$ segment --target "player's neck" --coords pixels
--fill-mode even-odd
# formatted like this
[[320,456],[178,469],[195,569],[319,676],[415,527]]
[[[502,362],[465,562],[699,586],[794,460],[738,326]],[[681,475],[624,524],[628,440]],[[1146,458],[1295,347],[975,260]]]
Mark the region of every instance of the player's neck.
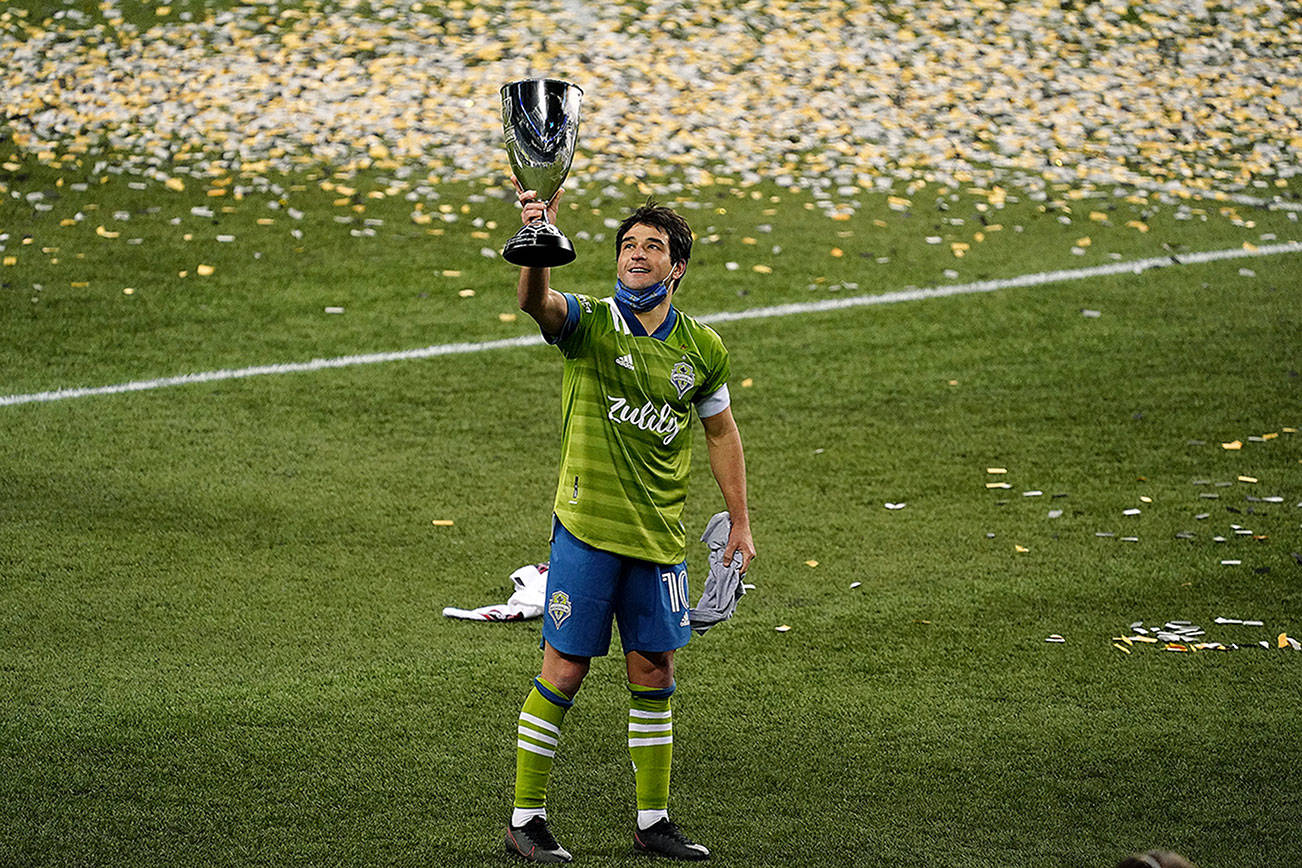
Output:
[[646,311],[635,311],[634,314],[648,335],[654,335],[667,318],[672,302],[673,293],[671,292],[659,305]]

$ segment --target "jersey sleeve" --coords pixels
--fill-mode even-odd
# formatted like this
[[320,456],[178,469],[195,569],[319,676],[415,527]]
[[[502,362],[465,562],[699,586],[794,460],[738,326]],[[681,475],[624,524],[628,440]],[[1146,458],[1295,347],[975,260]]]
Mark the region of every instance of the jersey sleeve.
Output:
[[551,343],[557,347],[566,358],[572,359],[582,354],[590,339],[594,317],[597,312],[598,303],[591,297],[577,294],[565,293],[568,308],[566,321],[559,335],[553,337],[543,336]]
[[711,393],[701,393],[693,402],[699,418],[705,419],[722,412],[730,406],[730,395],[727,384],[725,383]]
[[[726,387],[730,377],[730,356],[720,336],[711,327],[703,326],[702,331],[707,340],[702,341],[701,350],[707,369],[702,382],[696,394],[696,401],[707,400]],[[711,413],[703,413],[702,416],[714,415]]]

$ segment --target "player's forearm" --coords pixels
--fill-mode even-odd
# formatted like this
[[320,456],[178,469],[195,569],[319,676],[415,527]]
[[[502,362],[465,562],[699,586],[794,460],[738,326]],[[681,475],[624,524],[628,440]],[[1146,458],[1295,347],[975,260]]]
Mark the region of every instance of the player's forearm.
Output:
[[543,309],[549,286],[550,269],[521,267],[517,288],[517,297],[520,309],[536,318],[538,313]]
[[520,308],[534,319],[548,336],[558,334],[565,323],[567,312],[567,304],[562,294],[551,289],[549,285],[549,268],[522,268],[517,287],[517,297]]
[[738,429],[733,424],[725,430],[712,435],[707,432],[707,446],[711,469],[722,495],[734,526],[749,526],[746,473],[744,453]]

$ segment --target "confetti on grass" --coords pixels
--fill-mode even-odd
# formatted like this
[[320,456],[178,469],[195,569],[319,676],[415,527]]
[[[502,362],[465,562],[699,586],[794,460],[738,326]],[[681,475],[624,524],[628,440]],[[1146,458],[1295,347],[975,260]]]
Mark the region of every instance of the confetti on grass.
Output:
[[[547,1],[498,15],[475,3],[191,5],[180,15],[161,5],[143,26],[122,13],[119,0],[65,5],[55,15],[23,14],[0,5],[0,93],[15,146],[60,171],[75,163],[98,174],[101,159],[172,192],[199,186],[215,199],[237,201],[240,186],[275,186],[271,179],[314,166],[333,166],[347,178],[363,171],[411,169],[435,183],[501,176],[505,169],[496,86],[525,74],[543,31],[549,44],[584,46],[583,85],[591,94],[634,94],[636,100],[594,99],[585,104],[584,128],[621,134],[581,140],[583,177],[597,184],[623,182],[635,154],[661,153],[698,187],[755,184],[761,179],[817,192],[816,205],[830,220],[848,220],[861,203],[857,193],[920,179],[981,190],[991,210],[1001,208],[1011,190],[1071,183],[1084,196],[1094,187],[1180,177],[1176,189],[1197,193],[1282,184],[1299,169],[1296,140],[1279,121],[1297,116],[1297,88],[1285,51],[1302,41],[1302,19],[1260,13],[1250,4],[1145,4],[1141,16],[1123,3],[1091,4],[1087,14],[1052,4],[1030,15],[1017,4],[917,4],[903,29],[889,4],[829,4],[806,0],[741,8],[726,0],[701,0],[687,16],[676,4],[646,4],[637,16],[593,15],[588,4]],[[889,199],[891,209],[907,214],[922,206],[912,192]],[[363,207],[372,192],[339,190],[348,207]],[[932,236],[926,240],[966,254],[970,243]],[[1145,233],[1149,224],[1133,219],[1125,225]],[[246,183],[217,187],[234,174]],[[1105,212],[1081,210],[1102,223]]]

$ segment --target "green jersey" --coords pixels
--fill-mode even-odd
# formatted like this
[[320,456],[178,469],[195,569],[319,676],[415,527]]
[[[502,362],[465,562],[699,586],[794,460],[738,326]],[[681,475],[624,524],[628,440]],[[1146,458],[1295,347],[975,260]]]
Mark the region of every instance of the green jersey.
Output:
[[728,408],[729,355],[716,332],[673,309],[655,335],[647,335],[632,313],[621,309],[614,299],[565,294],[570,313],[559,337],[549,337],[564,355],[562,460],[554,510],[561,523],[583,542],[609,552],[661,564],[675,564],[685,559],[686,533],[681,520],[687,493],[693,437],[689,428],[694,412],[705,418]]

